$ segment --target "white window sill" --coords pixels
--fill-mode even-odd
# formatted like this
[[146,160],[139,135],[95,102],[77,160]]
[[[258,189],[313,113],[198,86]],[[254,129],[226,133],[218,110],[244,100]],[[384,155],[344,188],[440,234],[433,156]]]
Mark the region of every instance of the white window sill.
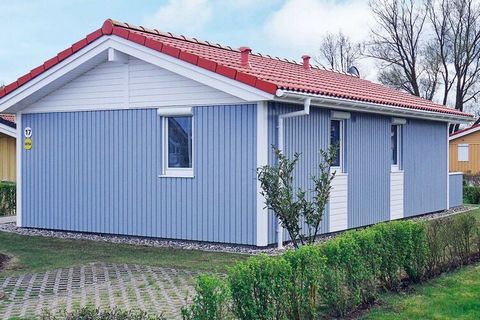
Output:
[[162,174],[157,177],[162,178],[193,178],[196,177],[192,174],[193,175],[176,174]]
[[159,178],[194,178],[193,170],[191,169],[168,169],[160,175],[159,174]]

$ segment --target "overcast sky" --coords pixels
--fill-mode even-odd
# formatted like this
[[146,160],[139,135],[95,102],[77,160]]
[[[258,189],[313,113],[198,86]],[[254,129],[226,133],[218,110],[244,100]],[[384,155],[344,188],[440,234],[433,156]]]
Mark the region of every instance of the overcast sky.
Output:
[[[122,1],[106,0],[102,1],[88,0],[84,1],[76,0],[20,0],[10,1],[0,0],[0,82],[9,83],[58,53],[94,30],[100,27],[105,19],[109,18],[170,32],[237,47],[244,45],[250,46],[254,51],[297,60],[304,54],[316,55],[321,37],[327,32],[336,32],[340,30],[354,40],[361,41],[367,37],[369,31],[371,19],[367,0],[197,0],[152,0]],[[360,62],[360,70],[362,77],[371,78],[375,76],[370,67],[363,67]]]

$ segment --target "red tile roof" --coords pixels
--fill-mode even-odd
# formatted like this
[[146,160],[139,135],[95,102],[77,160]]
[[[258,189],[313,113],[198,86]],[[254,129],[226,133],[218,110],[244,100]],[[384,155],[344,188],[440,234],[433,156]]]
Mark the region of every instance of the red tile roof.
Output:
[[450,137],[453,137],[462,133],[467,133],[467,132],[480,127],[480,124],[476,124],[471,126],[470,126],[463,129],[457,131],[451,134],[450,133]]
[[309,93],[333,97],[411,109],[421,110],[461,116],[472,116],[465,113],[433,103],[433,102],[368,81],[349,74],[328,70],[314,66],[307,70],[301,63],[259,54],[249,54],[249,65],[242,67],[239,50],[208,42],[162,32],[155,29],[148,29],[114,21],[109,19],[105,21],[102,27],[76,43],[24,76],[0,90],[0,98],[42,73],[103,35],[115,35],[182,60],[272,94],[278,89],[305,93]]
[[15,115],[7,114],[0,114],[0,118],[1,118],[5,120],[10,122],[15,123]]

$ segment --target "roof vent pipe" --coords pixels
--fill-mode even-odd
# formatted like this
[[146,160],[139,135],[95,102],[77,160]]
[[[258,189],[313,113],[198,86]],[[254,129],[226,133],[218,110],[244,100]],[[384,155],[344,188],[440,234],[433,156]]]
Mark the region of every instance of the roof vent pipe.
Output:
[[252,50],[248,47],[240,47],[241,57],[241,66],[244,67],[250,67],[249,58],[249,56]]
[[306,70],[310,70],[310,59],[311,57],[307,55],[303,55],[302,57],[303,61],[303,68]]

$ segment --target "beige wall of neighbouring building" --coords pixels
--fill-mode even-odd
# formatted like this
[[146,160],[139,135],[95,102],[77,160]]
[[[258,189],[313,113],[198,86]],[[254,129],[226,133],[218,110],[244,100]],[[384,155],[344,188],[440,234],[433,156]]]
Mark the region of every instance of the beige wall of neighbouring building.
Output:
[[[480,131],[477,131],[455,139],[450,140],[449,153],[449,168],[450,172],[463,172],[469,174],[480,174]],[[468,150],[468,161],[459,161],[459,145],[464,145],[465,150]]]
[[4,134],[0,133],[0,181],[16,181],[16,142],[15,138],[13,138]]

